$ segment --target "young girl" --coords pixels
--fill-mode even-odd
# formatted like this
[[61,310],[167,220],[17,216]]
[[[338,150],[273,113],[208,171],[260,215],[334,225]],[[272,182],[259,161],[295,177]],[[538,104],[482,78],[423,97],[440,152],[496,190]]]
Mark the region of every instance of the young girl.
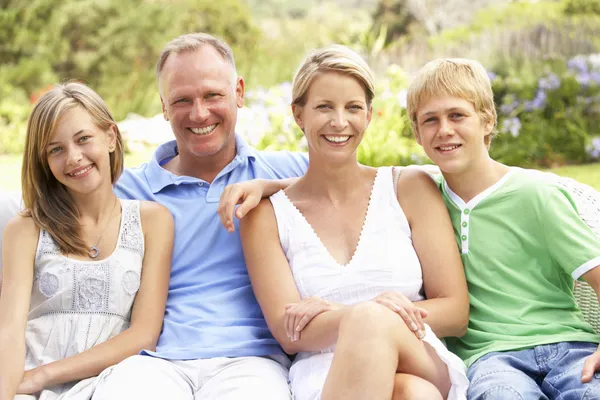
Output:
[[[370,69],[358,55],[339,45],[311,53],[294,78],[292,110],[296,121],[306,136],[310,161],[307,173],[286,189],[264,200],[241,221],[240,228],[244,253],[253,288],[273,334],[286,352],[297,355],[290,370],[291,387],[296,400],[335,399],[464,399],[468,383],[463,362],[446,349],[436,336],[459,336],[464,334],[468,318],[468,300],[466,284],[449,217],[436,186],[424,172],[405,170],[400,175],[390,167],[372,168],[358,164],[356,152],[372,116],[373,83]],[[231,199],[229,192],[246,191],[247,185],[241,184],[223,194]]]
[[57,86],[40,98],[29,117],[22,173],[22,187],[25,211],[8,222],[3,239],[3,285],[0,299],[0,400],[12,400],[16,393],[39,399],[90,399],[100,373],[108,367],[143,349],[154,349],[161,329],[168,287],[173,237],[173,220],[167,209],[157,203],[119,200],[113,192],[113,186],[123,169],[123,144],[117,125],[103,100],[91,89],[81,83],[69,83]]

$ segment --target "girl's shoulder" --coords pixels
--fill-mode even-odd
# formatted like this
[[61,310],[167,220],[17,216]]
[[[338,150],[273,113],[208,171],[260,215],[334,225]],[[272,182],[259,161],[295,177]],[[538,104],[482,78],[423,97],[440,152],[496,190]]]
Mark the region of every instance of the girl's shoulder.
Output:
[[142,226],[142,230],[146,233],[150,230],[158,229],[158,230],[172,226],[174,224],[172,215],[167,207],[156,202],[151,201],[139,200],[140,217]]

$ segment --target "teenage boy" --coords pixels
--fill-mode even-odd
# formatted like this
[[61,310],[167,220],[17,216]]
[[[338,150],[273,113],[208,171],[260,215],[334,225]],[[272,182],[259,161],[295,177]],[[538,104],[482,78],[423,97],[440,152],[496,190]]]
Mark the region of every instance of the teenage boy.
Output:
[[450,214],[465,269],[470,299],[470,318],[467,332],[463,337],[447,339],[448,347],[466,362],[470,381],[468,399],[600,399],[600,379],[593,375],[600,365],[599,337],[585,321],[573,295],[573,279],[586,280],[600,295],[600,240],[580,218],[569,194],[551,182],[523,169],[506,166],[490,158],[488,151],[497,119],[490,80],[479,62],[461,59],[443,59],[429,62],[417,73],[408,90],[408,111],[417,141],[442,172],[437,181]]

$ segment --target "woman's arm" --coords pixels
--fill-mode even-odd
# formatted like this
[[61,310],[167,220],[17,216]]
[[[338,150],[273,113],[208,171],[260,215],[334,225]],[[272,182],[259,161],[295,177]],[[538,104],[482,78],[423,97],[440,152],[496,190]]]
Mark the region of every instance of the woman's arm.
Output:
[[41,369],[40,374],[45,377],[43,386],[50,386],[67,382],[75,381],[98,375],[105,369],[123,360],[129,356],[137,354],[143,349],[154,350],[161,330],[167,296],[174,235],[174,226],[173,219],[169,211],[162,205],[150,202],[142,202],[140,213],[145,242],[145,251],[143,260],[140,287],[133,305],[130,325],[128,329],[107,341],[97,345],[84,352],[43,366],[35,369]]
[[466,331],[469,315],[469,301],[464,271],[450,219],[447,210],[437,187],[427,173],[414,169],[404,169],[398,181],[398,200],[408,220],[412,233],[412,241],[422,267],[424,288],[427,300],[415,304],[428,311],[426,321],[438,337],[455,336],[462,336]]
[[4,231],[2,257],[4,277],[2,291],[0,295],[0,400],[13,400],[23,376],[25,357],[25,334],[33,281],[34,263],[39,232],[32,219],[27,217],[17,216],[10,220]]
[[323,312],[312,319],[302,330],[298,340],[291,340],[286,333],[286,305],[300,302],[300,297],[286,257],[281,247],[278,235],[278,229],[272,205],[268,199],[261,201],[257,207],[251,211],[247,215],[240,223],[240,231],[246,264],[254,292],[264,314],[269,328],[276,339],[288,354],[292,354],[302,351],[318,351],[329,347],[337,341],[338,329],[341,318],[349,308],[335,305],[332,310]]

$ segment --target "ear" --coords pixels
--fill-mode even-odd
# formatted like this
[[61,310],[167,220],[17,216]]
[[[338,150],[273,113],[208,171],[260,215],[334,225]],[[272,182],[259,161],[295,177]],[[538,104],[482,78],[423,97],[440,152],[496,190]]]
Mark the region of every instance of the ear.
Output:
[[236,104],[238,108],[242,108],[244,106],[245,84],[244,80],[240,75],[237,79],[236,88]]
[[304,131],[304,125],[302,117],[302,113],[303,107],[297,104],[292,104],[292,111],[295,121],[300,128],[300,129]]
[[368,107],[367,116],[367,120],[366,127],[368,127],[371,121],[373,112],[373,108],[370,104]]
[[118,133],[118,129],[116,125],[117,124],[112,124],[106,133],[107,135],[107,140],[109,149],[109,153],[111,153],[115,151],[116,144]]
[[167,121],[169,121],[169,119],[165,103],[162,97],[162,96],[160,97],[161,101],[161,105],[164,119]]

